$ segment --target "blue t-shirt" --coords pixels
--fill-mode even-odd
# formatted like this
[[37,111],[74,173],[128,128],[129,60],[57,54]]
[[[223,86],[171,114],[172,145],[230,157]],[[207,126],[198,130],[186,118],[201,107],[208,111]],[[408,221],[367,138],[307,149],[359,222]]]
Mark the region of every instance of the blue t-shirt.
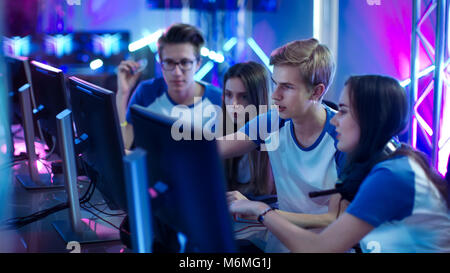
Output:
[[403,155],[377,164],[362,183],[358,192],[346,212],[372,225],[374,229],[361,240],[361,247],[364,252],[450,252],[450,215],[445,202],[434,185],[428,178],[422,168],[413,160]]
[[[129,104],[126,117],[127,122],[131,124],[131,116],[129,108],[131,105],[136,104],[145,107],[149,110],[168,116],[173,116],[173,108],[179,106],[179,105],[172,100],[168,94],[168,88],[166,83],[163,78],[157,78],[144,81],[139,84],[131,98]],[[197,82],[204,87],[204,94],[201,101],[195,103],[195,104],[188,106],[192,112],[203,112],[203,109],[209,106],[215,106],[221,107],[222,98],[220,89],[210,84],[203,82]]]

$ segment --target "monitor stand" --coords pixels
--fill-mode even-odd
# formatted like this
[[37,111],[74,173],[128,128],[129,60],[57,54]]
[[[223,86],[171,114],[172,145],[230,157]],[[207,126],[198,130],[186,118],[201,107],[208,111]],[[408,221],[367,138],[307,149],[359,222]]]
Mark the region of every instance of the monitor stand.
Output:
[[123,158],[125,173],[126,190],[127,196],[128,211],[131,235],[131,243],[133,252],[138,253],[151,253],[153,240],[152,219],[150,198],[147,181],[146,158],[146,151],[139,148],[137,148],[131,153]]
[[77,177],[75,161],[72,120],[71,111],[67,109],[56,116],[57,124],[58,136],[63,165],[63,170],[65,185],[69,206],[69,221],[56,221],[52,223],[53,226],[66,243],[75,241],[81,244],[86,243],[90,243],[120,240],[120,236],[119,231],[102,225],[96,222],[86,219],[81,219],[79,197],[77,186]]
[[35,147],[34,143],[35,137],[31,103],[30,100],[30,84],[26,84],[19,89],[19,94],[22,114],[26,149],[28,155],[27,166],[29,174],[20,174],[16,176],[18,180],[25,188],[30,190],[35,189],[59,189],[64,187],[64,183],[63,179],[58,179],[58,176],[53,177],[49,174],[39,174],[37,167],[37,162],[38,158],[35,151]]
[[64,241],[66,244],[73,241],[77,242],[81,244],[94,243],[106,242],[113,241],[120,241],[120,235],[117,230],[107,227],[92,220],[86,219],[81,219],[80,231],[75,231],[71,223],[67,221],[62,220],[53,222],[52,225]]
[[57,176],[53,176],[53,177],[49,174],[37,174],[37,178],[31,176],[27,174],[18,174],[17,176],[16,174],[16,179],[20,182],[25,189],[30,190],[54,189],[63,189],[64,187],[64,181],[61,177]]

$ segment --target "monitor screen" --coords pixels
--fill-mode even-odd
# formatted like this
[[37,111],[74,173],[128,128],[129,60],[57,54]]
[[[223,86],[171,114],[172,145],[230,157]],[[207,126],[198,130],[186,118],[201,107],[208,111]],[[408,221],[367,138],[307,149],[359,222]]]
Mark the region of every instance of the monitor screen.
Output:
[[175,120],[148,111],[142,107],[133,104],[131,108],[131,115],[134,131],[136,147],[146,150],[147,154],[148,186],[160,191],[159,196],[151,200],[152,216],[170,227],[175,231],[184,234],[187,239],[186,252],[231,252],[235,250],[232,230],[231,219],[225,197],[225,180],[215,141],[200,140],[192,141],[185,140],[175,141],[171,135],[171,126]]
[[29,82],[26,72],[25,66],[28,65],[28,59],[25,57],[19,57],[5,56],[4,61],[5,59],[7,74],[7,78],[6,78],[8,94],[10,110],[11,122],[13,124],[18,124],[22,123],[20,104],[19,100],[18,91],[21,87]]
[[45,141],[48,147],[57,152],[58,150],[56,116],[62,111],[69,108],[68,99],[65,86],[65,81],[63,73],[61,70],[53,67],[33,60],[30,64],[30,70],[32,86],[32,90],[35,102],[34,117],[39,123],[44,135]]
[[115,102],[115,93],[74,77],[70,77],[68,81],[74,123],[77,140],[84,140],[85,144],[80,145],[81,158],[91,180],[96,181],[96,187],[102,194],[108,205],[112,209],[121,209],[126,210],[126,200],[123,165],[124,148],[120,128]]

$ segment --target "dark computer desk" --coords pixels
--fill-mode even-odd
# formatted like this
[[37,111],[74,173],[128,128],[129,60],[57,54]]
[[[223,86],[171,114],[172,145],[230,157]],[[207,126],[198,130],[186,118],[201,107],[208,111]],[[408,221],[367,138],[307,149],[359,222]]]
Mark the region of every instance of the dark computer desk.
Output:
[[[0,231],[0,252],[31,253],[68,253],[74,251],[78,251],[74,247],[68,246],[53,227],[52,223],[57,220],[62,220],[69,221],[69,209],[64,209],[35,222],[14,230]],[[24,172],[23,166],[18,165],[13,168],[13,181],[10,181],[10,198],[4,210],[10,213],[6,218],[29,215],[37,211],[43,210],[66,201],[66,194],[64,189],[40,190],[26,190],[17,180],[14,174]],[[108,224],[99,219],[91,213],[82,208],[81,211],[81,216],[84,222],[89,224],[90,227],[97,232],[119,233],[118,228],[125,215],[117,216],[108,216],[99,212],[92,208],[88,209],[112,223],[115,227]],[[87,244],[82,244],[79,249],[81,253],[112,253],[131,252],[119,241],[113,241],[111,242],[106,242]],[[100,193],[95,191],[90,203],[94,205],[99,209],[112,214],[118,214],[122,211],[110,211],[104,201]],[[79,181],[78,185],[80,196],[88,189],[89,181]]]

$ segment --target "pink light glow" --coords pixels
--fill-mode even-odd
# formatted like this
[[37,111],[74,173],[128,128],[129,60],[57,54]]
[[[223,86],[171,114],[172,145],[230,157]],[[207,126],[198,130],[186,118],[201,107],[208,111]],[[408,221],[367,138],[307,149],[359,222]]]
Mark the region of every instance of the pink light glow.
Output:
[[85,223],[88,228],[92,231],[96,233],[99,238],[112,234],[116,234],[117,232],[115,229],[107,227],[92,220],[86,218],[82,218],[81,221]]
[[20,155],[21,152],[26,153],[26,148],[25,143],[21,142],[23,143],[14,143],[14,155]]
[[[44,144],[37,142],[35,142],[35,150],[36,154],[40,157],[44,156],[47,153],[44,151],[48,150],[48,146]],[[21,152],[26,153],[26,144],[23,142],[17,142],[17,140],[14,144],[14,155],[20,155]]]
[[[39,174],[47,174],[51,171],[50,170],[51,161],[47,161],[42,159],[40,159],[35,162],[37,170]],[[24,140],[15,140],[14,147],[14,155],[17,156],[21,154],[22,153],[27,153],[26,144],[22,141]],[[34,143],[35,147],[35,152],[38,158],[41,158],[46,155],[46,150],[48,150],[48,146],[44,144],[37,142]],[[15,169],[19,168],[19,166],[16,166]],[[52,173],[52,177],[53,179],[53,175]]]
[[441,125],[439,146],[438,161],[438,171],[444,176],[447,172],[447,167],[450,151],[450,139],[449,141],[450,135],[450,98],[449,85],[446,83],[443,88],[443,109],[441,119]]
[[439,150],[439,156],[438,171],[444,176],[446,175],[447,171],[448,158],[450,153],[450,145],[446,145],[444,148]]
[[152,188],[150,188],[149,191],[149,193],[152,198],[156,198],[158,195],[158,193]]
[[46,153],[46,149],[47,150],[49,149],[47,145],[37,142],[35,142],[35,147],[36,153],[39,157],[43,157]]
[[7,148],[6,144],[3,144],[0,149],[0,151],[4,154],[8,153],[7,152]]
[[[431,128],[425,120],[419,113],[418,109],[419,107],[425,99],[430,93],[433,88],[433,82],[435,81],[431,81],[426,88],[426,90],[420,95],[419,99],[416,100],[416,104],[414,106],[415,120],[413,121],[417,121],[421,129],[425,130],[424,136],[429,144],[431,144],[431,141],[429,136],[432,136],[433,132]],[[413,143],[413,147],[416,148],[417,132],[417,123],[415,123],[413,127],[413,138],[414,142]]]
[[39,160],[37,161],[36,162],[37,169],[39,173],[43,173],[45,172],[45,168],[44,164],[40,161]]

